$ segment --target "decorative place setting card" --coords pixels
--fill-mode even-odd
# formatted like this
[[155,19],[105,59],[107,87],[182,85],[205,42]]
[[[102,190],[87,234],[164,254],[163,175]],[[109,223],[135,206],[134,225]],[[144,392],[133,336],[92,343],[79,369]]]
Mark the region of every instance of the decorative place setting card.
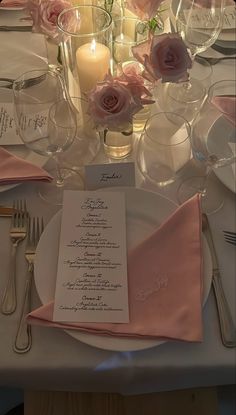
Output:
[[0,105],[0,145],[18,145],[18,144],[22,145],[22,141],[19,135],[17,134],[15,125],[14,118],[13,104],[8,102],[1,102]]
[[104,322],[125,323],[129,322],[127,270],[126,228],[125,195],[119,192],[70,191],[65,191],[64,195],[60,239],[56,287],[53,320],[57,321],[78,322]]
[[109,187],[124,186],[135,186],[135,166],[134,162],[126,162],[124,163],[115,163],[103,164],[89,165],[85,166],[85,178],[86,188],[89,190],[93,190],[101,188]]

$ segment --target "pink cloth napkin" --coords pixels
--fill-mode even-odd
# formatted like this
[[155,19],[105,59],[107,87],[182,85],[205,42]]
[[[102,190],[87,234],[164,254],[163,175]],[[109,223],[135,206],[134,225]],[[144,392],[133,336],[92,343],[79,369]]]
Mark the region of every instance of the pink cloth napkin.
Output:
[[6,150],[0,147],[0,185],[4,185],[26,181],[36,180],[39,181],[51,181],[52,177],[43,169],[39,167],[34,165],[29,162],[18,157],[10,153]]
[[27,0],[2,0],[1,4],[0,2],[0,7],[22,7],[26,6],[27,2]]
[[222,114],[225,118],[229,120],[232,124],[236,125],[236,96],[226,96],[221,95],[223,96],[216,96],[212,98],[212,103]]
[[53,302],[43,306],[30,313],[27,318],[29,323],[66,329],[75,329],[90,333],[123,337],[174,339],[186,341],[202,341],[202,318],[201,314],[202,302],[202,265],[201,242],[201,213],[199,196],[195,196],[175,211],[167,221],[163,224],[150,236],[128,254],[128,279],[130,323],[67,323],[53,322]]

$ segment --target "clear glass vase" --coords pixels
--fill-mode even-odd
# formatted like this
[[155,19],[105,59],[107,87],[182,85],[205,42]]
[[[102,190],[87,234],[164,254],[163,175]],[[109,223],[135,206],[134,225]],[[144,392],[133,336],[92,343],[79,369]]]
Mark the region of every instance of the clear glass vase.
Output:
[[123,159],[130,155],[132,151],[133,145],[133,127],[131,123],[128,128],[124,131],[113,131],[106,129],[100,133],[100,137],[102,138],[104,149],[105,154],[110,158],[115,159]]
[[[70,96],[84,96],[95,87],[98,81],[102,81],[111,68],[112,46],[112,19],[110,14],[103,8],[93,5],[80,5],[62,11],[58,18],[58,27],[62,35],[62,40],[61,44],[62,52],[62,60],[67,88]],[[86,109],[84,109],[84,117],[86,113]]]

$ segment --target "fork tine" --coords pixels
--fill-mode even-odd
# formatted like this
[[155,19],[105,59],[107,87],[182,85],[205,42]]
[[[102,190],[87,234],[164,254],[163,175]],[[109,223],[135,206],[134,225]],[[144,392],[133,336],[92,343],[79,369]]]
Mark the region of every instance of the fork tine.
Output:
[[32,226],[32,243],[35,247],[36,242],[35,241],[35,217],[33,217],[32,223],[33,221]]
[[236,240],[231,240],[225,239],[226,242],[232,245],[236,246]]
[[223,231],[224,235],[227,236],[231,236],[235,238],[236,238],[236,232],[227,231]]

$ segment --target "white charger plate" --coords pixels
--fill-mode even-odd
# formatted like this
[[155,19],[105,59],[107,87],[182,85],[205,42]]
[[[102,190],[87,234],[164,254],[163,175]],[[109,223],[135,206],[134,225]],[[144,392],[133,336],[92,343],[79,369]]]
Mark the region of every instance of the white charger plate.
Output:
[[[36,153],[35,153],[28,149],[23,145],[18,145],[16,146],[3,147],[8,151],[11,152],[15,155],[34,164],[39,167],[43,167],[49,158],[45,157],[44,157]],[[21,183],[16,183],[8,185],[1,185],[0,183],[0,193],[3,192],[7,191],[13,188],[22,184],[23,184],[23,182]]]
[[[132,248],[153,232],[177,207],[173,202],[156,193],[149,192],[139,189],[123,187],[102,189],[108,191],[124,191],[126,199],[127,235],[127,243],[128,249]],[[52,219],[44,230],[39,242],[36,253],[35,270],[35,281],[37,292],[42,303],[45,304],[53,300],[54,297],[57,271],[57,263],[59,244],[61,217],[61,210]],[[78,340],[92,346],[106,350],[121,351],[130,351],[147,349],[162,344],[163,341],[152,339],[140,339],[120,338],[83,333],[76,330],[65,330],[69,335]],[[206,240],[203,237],[204,277],[204,295],[203,304],[205,304],[208,297],[211,285],[212,273],[212,265],[210,253]]]
[[[232,151],[229,146],[227,136],[231,131],[230,123],[221,115],[216,121],[209,132],[207,144],[210,153],[215,154],[221,156],[225,153],[225,149],[227,148],[230,153]],[[220,167],[213,169],[215,174],[222,183],[230,190],[236,194],[236,170],[235,165],[228,165]],[[234,144],[236,148],[236,143],[234,143]]]

